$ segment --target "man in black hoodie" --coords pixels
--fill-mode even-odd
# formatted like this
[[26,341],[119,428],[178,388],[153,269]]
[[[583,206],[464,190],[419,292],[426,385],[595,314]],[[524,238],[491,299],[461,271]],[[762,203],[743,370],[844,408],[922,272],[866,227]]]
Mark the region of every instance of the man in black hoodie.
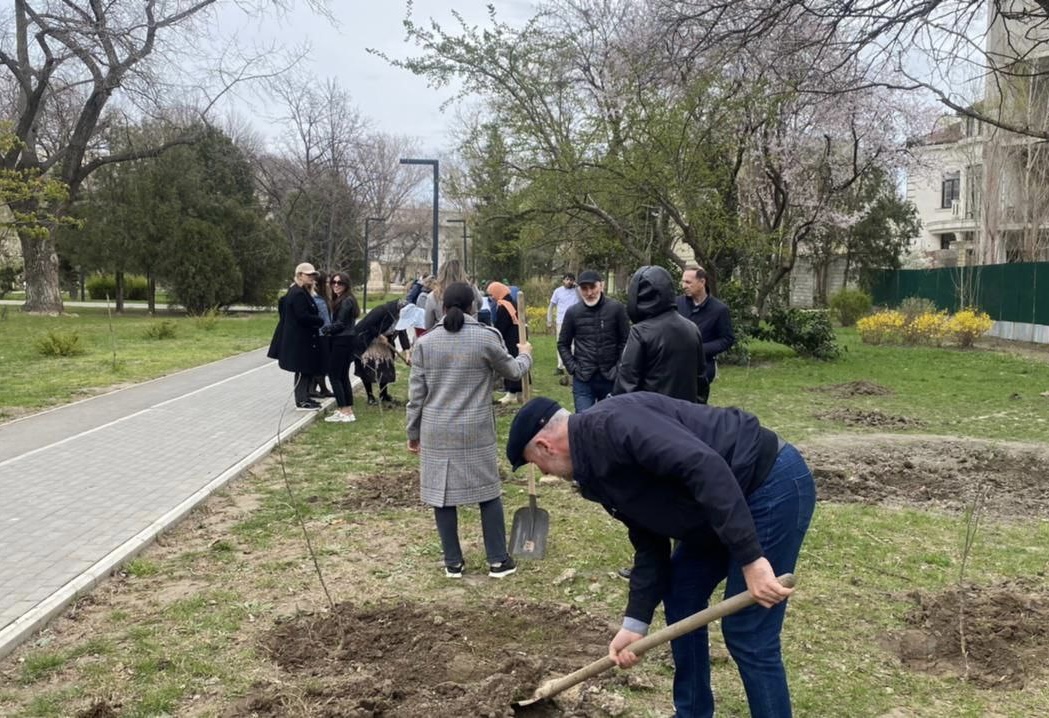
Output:
[[[626,647],[646,634],[658,604],[662,601],[668,625],[703,609],[720,581],[726,580],[726,596],[748,590],[757,603],[722,620],[722,635],[739,671],[753,716],[784,718],[791,715],[789,690],[781,655],[780,635],[791,590],[778,582],[777,574],[793,571],[815,507],[815,489],[812,475],[798,451],[745,411],[694,404],[644,391],[610,398],[582,413],[571,415],[550,398],[537,397],[521,408],[511,425],[505,454],[514,469],[533,462],[541,471],[576,481],[583,497],[599,504],[626,527],[635,552],[628,601],[622,626],[609,644],[609,656],[620,668],[630,668],[639,658]],[[679,718],[707,718],[714,714],[707,630],[702,629],[673,640],[675,715]]]
[[616,395],[640,391],[650,391],[690,402],[704,403],[708,393],[703,343],[697,326],[679,314],[676,308],[673,279],[667,270],[658,266],[642,266],[632,277],[629,285],[627,313],[633,324],[623,353],[612,393]]
[[566,370],[573,378],[573,395],[576,412],[581,412],[610,395],[621,355],[625,346],[630,328],[625,307],[619,302],[604,295],[602,278],[596,271],[587,270],[580,273],[578,280],[581,301],[569,308],[565,314],[557,342],[558,351]]

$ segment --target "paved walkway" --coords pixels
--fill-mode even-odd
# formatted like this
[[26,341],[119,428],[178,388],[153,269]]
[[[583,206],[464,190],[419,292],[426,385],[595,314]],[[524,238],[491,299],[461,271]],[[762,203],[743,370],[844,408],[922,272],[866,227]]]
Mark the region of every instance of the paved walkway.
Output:
[[291,376],[258,350],[0,425],[0,657],[7,653],[46,622],[215,491],[265,455],[275,444],[283,411],[282,436],[286,437],[318,418],[316,413],[295,412],[291,394]]

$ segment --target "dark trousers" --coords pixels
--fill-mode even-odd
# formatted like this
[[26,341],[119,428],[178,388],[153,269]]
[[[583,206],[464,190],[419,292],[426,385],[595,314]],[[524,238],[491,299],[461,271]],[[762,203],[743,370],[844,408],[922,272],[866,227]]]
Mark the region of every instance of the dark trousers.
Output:
[[294,390],[295,404],[300,405],[309,401],[309,393],[310,383],[312,376],[296,372],[294,375]]
[[[501,498],[496,498],[479,504],[481,515],[482,531],[487,559],[490,565],[497,565],[505,561],[509,556],[506,545],[506,533],[503,508]],[[453,567],[464,562],[458,534],[458,514],[456,506],[434,507],[435,519],[446,566]]]
[[[797,450],[789,444],[781,450],[767,480],[746,499],[764,552],[777,575],[793,571],[815,506],[815,489],[811,473]],[[746,692],[751,716],[755,718],[788,718],[792,714],[786,675],[781,656],[780,634],[787,606],[785,600],[769,610],[756,604],[722,620],[722,631],[726,645],[736,664]],[[741,565],[730,558],[723,546],[699,545],[680,542],[672,557],[671,587],[664,600],[666,622],[673,623],[706,608],[712,592],[722,580],[726,579],[725,597],[747,590]],[[708,632],[704,628],[672,641],[675,670],[673,695],[677,718],[707,718],[714,715],[714,701],[711,689]]]
[[354,358],[354,349],[351,343],[333,343],[331,350],[329,368],[329,377],[337,406],[341,408],[353,406],[353,394],[349,371]]

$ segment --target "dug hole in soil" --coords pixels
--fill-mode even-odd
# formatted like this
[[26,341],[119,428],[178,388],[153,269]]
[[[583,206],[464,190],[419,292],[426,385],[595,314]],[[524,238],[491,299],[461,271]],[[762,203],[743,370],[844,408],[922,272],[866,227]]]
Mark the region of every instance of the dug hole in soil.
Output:
[[[543,681],[568,673],[604,656],[614,629],[609,623],[573,607],[504,599],[492,605],[463,606],[399,604],[391,606],[362,608],[340,603],[334,612],[300,616],[277,625],[263,640],[263,648],[282,671],[279,683],[260,684],[228,714],[236,717],[303,715],[331,717],[461,718],[467,716],[514,717],[513,702],[529,698]],[[515,714],[543,718],[558,716],[596,717],[622,714],[624,699],[606,689],[626,679],[621,672],[609,672],[585,685]]]
[[[853,502],[938,510],[962,516],[981,499],[984,513],[1003,520],[1049,516],[1049,450],[1043,445],[985,441],[934,436],[846,435],[821,438],[798,446],[815,474],[818,500],[845,503]],[[909,668],[935,674],[957,676],[985,688],[1020,689],[1034,676],[1044,675],[1049,654],[1049,594],[1042,580],[983,585],[969,584],[938,592],[912,591],[905,598],[914,605],[905,618],[906,626],[886,638],[886,645]]]

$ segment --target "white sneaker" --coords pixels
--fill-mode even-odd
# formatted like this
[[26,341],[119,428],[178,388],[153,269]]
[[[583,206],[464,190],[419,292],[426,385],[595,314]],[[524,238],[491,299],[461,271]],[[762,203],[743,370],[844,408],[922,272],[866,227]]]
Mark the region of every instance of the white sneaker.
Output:
[[325,418],[325,421],[331,423],[351,423],[356,421],[355,415],[349,414],[345,414],[339,411],[336,411]]
[[504,405],[514,403],[516,400],[516,395],[508,392],[499,400],[499,403]]

